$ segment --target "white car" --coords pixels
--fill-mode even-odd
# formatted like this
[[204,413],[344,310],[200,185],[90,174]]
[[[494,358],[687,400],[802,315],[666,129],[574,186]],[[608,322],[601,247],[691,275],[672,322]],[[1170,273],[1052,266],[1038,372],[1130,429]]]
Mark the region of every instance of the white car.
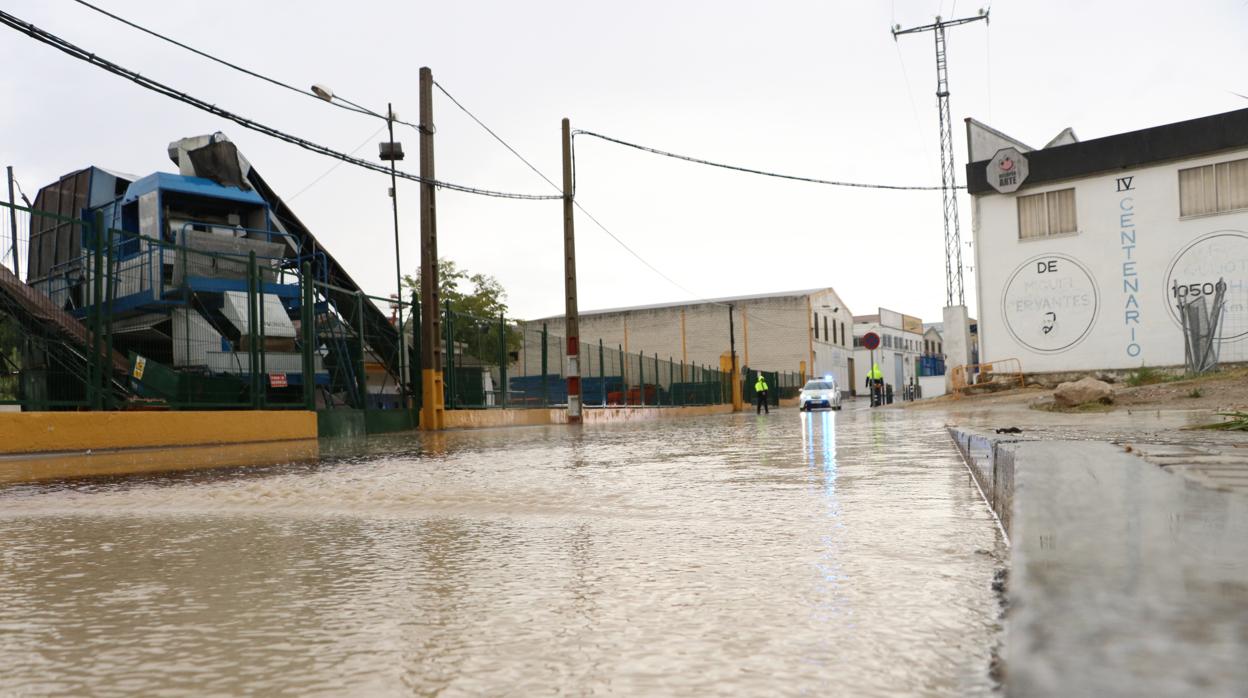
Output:
[[834,410],[841,410],[841,396],[840,391],[834,380],[830,378],[810,380],[802,388],[799,398],[799,411],[806,411],[819,408],[826,408]]

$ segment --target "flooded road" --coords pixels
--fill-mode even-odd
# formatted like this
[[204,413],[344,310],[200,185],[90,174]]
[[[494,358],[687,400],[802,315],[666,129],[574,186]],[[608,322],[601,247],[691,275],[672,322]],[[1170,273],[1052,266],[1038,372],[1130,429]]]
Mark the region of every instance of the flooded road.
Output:
[[856,412],[801,414],[789,408],[758,419],[751,414],[611,427],[535,428],[375,438],[362,445],[323,448],[320,463],[0,489],[0,695],[311,695],[976,695],[990,692],[989,663],[999,638],[998,603],[990,583],[1003,555],[998,530],[938,420],[922,414]]

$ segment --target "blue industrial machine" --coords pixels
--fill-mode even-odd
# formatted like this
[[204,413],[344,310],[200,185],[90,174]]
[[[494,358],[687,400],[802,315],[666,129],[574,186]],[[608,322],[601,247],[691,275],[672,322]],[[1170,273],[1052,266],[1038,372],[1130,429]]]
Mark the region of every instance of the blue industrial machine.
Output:
[[[45,294],[57,307],[85,321],[97,308],[107,313],[113,349],[130,360],[129,387],[136,395],[176,401],[235,403],[260,386],[268,402],[298,401],[310,365],[320,405],[370,406],[369,387],[363,369],[365,355],[386,369],[392,392],[397,392],[396,352],[376,349],[396,345],[397,331],[328,254],[222,133],[174,141],[168,151],[180,172],[133,177],[96,167],[81,169],[40,190],[33,209],[58,214],[54,217],[32,216],[26,283]],[[302,333],[302,320],[318,315],[325,321],[318,331]],[[94,221],[101,220],[108,239],[96,241]],[[304,298],[311,298],[315,312],[303,314]],[[334,334],[351,334],[357,341],[347,342]],[[312,279],[322,282],[305,296]],[[95,259],[98,249],[106,249],[102,262]],[[340,368],[333,378],[326,364]]]

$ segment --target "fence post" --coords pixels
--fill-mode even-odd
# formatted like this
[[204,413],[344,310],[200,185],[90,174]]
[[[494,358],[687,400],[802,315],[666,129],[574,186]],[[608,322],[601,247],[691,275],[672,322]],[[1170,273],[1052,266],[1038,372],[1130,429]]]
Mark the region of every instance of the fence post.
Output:
[[301,300],[300,305],[300,314],[302,339],[303,397],[305,410],[315,411],[315,367],[314,354],[315,332],[315,313],[311,275],[311,262],[304,261],[301,268],[300,283]]
[[675,387],[674,376],[674,367],[675,365],[673,357],[669,356],[669,406],[675,406],[675,401],[674,391]]
[[507,337],[505,315],[500,312],[499,319],[499,393],[497,402],[500,407],[506,407],[506,398],[508,380],[507,371]]
[[260,365],[259,378],[261,387],[260,398],[260,405],[262,409],[267,408],[268,391],[271,386],[267,370],[267,342],[265,330],[264,291],[264,276],[263,271],[257,264],[256,269],[257,280],[256,285],[257,291],[256,298],[258,322],[257,327],[257,353]]
[[638,377],[639,383],[639,400],[641,407],[646,405],[645,399],[644,362],[644,352],[639,351],[639,373]]
[[104,241],[103,230],[103,213],[97,210],[92,223],[94,256],[92,270],[92,313],[91,317],[92,339],[92,358],[90,376],[91,384],[88,391],[91,409],[98,410],[103,409],[103,395],[104,375],[106,363],[102,360],[103,344],[102,330],[103,308],[103,245]]
[[686,404],[687,397],[687,388],[688,384],[686,380],[686,368],[684,359],[682,357],[681,368],[681,394],[681,405]]
[[362,291],[356,291],[357,307],[357,335],[359,347],[359,359],[357,367],[357,407],[362,410],[368,409],[368,391],[366,361],[366,348],[364,328],[364,308],[365,298]]
[[602,405],[605,407],[607,403],[607,391],[605,381],[605,370],[603,341],[600,337],[598,346],[599,360],[599,372],[601,399]]
[[655,373],[656,392],[655,405],[658,406],[662,406],[661,393],[661,381],[659,357],[656,351],[654,355],[655,365]]
[[[258,318],[257,295],[257,264],[255,251],[251,250],[249,254],[248,263],[248,283],[247,287],[248,303],[248,348],[251,402],[253,408],[258,410],[260,403],[260,388],[258,374],[259,357],[257,343],[258,339],[257,324]],[[181,255],[185,257],[186,251],[181,249]]]
[[410,294],[409,320],[405,325],[405,334],[410,327],[414,338],[406,363],[409,377],[409,398],[416,406],[417,412],[423,411],[424,401],[423,385],[424,381],[423,363],[423,347],[418,335],[422,326],[422,309],[415,290]]
[[623,353],[622,344],[617,344],[617,355],[619,366],[621,379],[622,395],[624,400],[624,404],[628,405],[628,391],[627,368],[627,359],[625,354]]
[[548,406],[547,374],[548,360],[548,332],[547,323],[543,323],[542,327],[541,336],[540,368],[541,374],[542,402],[543,407]]
[[455,393],[456,373],[455,369],[453,324],[455,323],[449,299],[444,302],[445,314],[444,324],[445,328],[446,363],[450,370],[444,370],[444,382],[445,386],[444,401],[447,409],[455,409]]
[[105,295],[104,333],[105,331],[104,359],[102,364],[105,368],[102,381],[103,403],[106,409],[114,409],[114,396],[109,384],[113,368],[112,360],[114,343],[113,332],[113,309],[116,292],[116,267],[117,261],[114,252],[114,237],[112,228],[108,226],[106,241],[105,282],[106,286]]

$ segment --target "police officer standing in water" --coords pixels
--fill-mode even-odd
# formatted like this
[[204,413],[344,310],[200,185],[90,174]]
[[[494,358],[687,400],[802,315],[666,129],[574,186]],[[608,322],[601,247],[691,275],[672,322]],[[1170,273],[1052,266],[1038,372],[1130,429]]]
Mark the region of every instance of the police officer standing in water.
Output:
[[756,414],[764,413],[769,414],[768,397],[768,385],[761,371],[757,373],[756,383],[754,387],[757,399]]

